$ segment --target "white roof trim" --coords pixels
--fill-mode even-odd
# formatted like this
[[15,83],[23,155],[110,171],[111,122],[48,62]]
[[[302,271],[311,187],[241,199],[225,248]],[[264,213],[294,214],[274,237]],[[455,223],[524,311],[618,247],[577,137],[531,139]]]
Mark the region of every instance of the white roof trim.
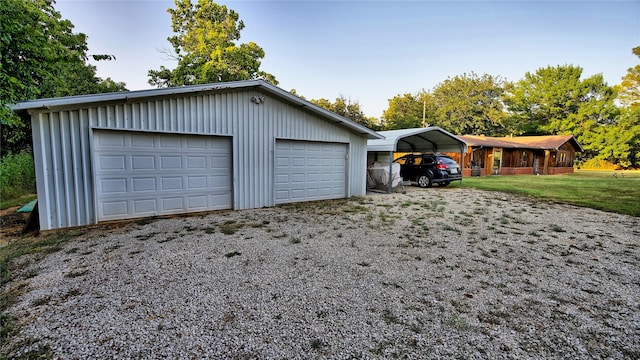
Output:
[[359,134],[366,135],[368,139],[382,139],[383,136],[368,128],[332,112],[326,110],[267,82],[263,80],[247,80],[242,81],[175,87],[133,91],[85,95],[56,98],[41,99],[21,102],[11,106],[12,110],[17,112],[24,111],[43,110],[60,107],[65,107],[86,104],[116,101],[126,101],[153,97],[157,97],[213,91],[242,89],[247,88],[259,88],[269,93],[305,109],[339,125],[343,126]]

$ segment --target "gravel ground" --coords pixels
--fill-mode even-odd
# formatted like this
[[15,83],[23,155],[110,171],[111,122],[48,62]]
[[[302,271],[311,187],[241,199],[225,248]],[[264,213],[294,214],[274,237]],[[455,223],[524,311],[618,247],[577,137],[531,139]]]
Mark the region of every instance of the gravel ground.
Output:
[[143,220],[114,228],[93,228],[66,244],[66,248],[32,265],[25,292],[10,312],[18,318],[22,329],[12,344],[20,344],[10,356],[39,349],[49,351],[56,358],[127,359],[134,358],[317,359],[436,358],[531,359],[640,358],[640,218],[563,205],[540,202],[522,197],[452,187],[425,189],[409,187],[406,194],[370,194],[365,197],[169,219]]

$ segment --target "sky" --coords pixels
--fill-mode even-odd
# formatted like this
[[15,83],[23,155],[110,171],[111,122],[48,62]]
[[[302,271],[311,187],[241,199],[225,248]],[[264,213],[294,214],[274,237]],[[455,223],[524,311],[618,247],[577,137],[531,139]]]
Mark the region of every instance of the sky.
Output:
[[[640,62],[630,49],[640,45],[640,0],[614,1],[315,1],[237,1],[215,1],[236,11],[245,25],[238,43],[254,42],[266,51],[260,69],[275,76],[281,88],[287,91],[294,89],[308,100],[324,98],[333,102],[339,95],[358,103],[366,116],[380,118],[394,96],[430,90],[447,79],[467,73],[489,74],[508,81],[519,81],[527,73],[547,66],[572,65],[583,67],[583,78],[601,73],[609,85],[619,84],[629,68]],[[166,10],[175,6],[172,0],[56,0],[55,8],[75,25],[75,31],[88,35],[89,54],[115,54],[116,61],[91,62],[97,67],[98,76],[126,83],[128,90],[150,89],[147,71],[165,66],[171,69],[178,63],[165,53],[172,49],[167,39],[172,33],[170,16]]]

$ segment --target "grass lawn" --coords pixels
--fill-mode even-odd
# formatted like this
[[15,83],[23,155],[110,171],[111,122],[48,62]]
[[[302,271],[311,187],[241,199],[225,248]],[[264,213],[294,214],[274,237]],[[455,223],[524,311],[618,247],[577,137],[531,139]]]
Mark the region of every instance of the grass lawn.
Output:
[[461,186],[493,191],[497,191],[522,194],[545,200],[571,204],[636,216],[640,216],[640,171],[601,171],[579,170],[571,174],[539,176],[531,175],[473,177],[465,177]]

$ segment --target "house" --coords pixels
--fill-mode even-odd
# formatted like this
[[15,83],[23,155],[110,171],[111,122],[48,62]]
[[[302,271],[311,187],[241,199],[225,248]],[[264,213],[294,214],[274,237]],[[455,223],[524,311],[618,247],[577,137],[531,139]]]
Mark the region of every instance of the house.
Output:
[[351,197],[366,194],[367,140],[383,138],[376,132],[310,103],[262,80],[234,82],[37,100],[18,103],[11,108],[32,123],[40,228],[46,230],[87,225],[105,221],[225,209],[248,209],[302,201]]
[[463,166],[463,176],[507,175],[524,174],[537,174],[550,175],[574,172],[573,165],[576,153],[584,150],[572,135],[524,136],[493,137],[469,135],[457,136],[467,144],[468,149],[462,161],[459,154],[450,154]]

